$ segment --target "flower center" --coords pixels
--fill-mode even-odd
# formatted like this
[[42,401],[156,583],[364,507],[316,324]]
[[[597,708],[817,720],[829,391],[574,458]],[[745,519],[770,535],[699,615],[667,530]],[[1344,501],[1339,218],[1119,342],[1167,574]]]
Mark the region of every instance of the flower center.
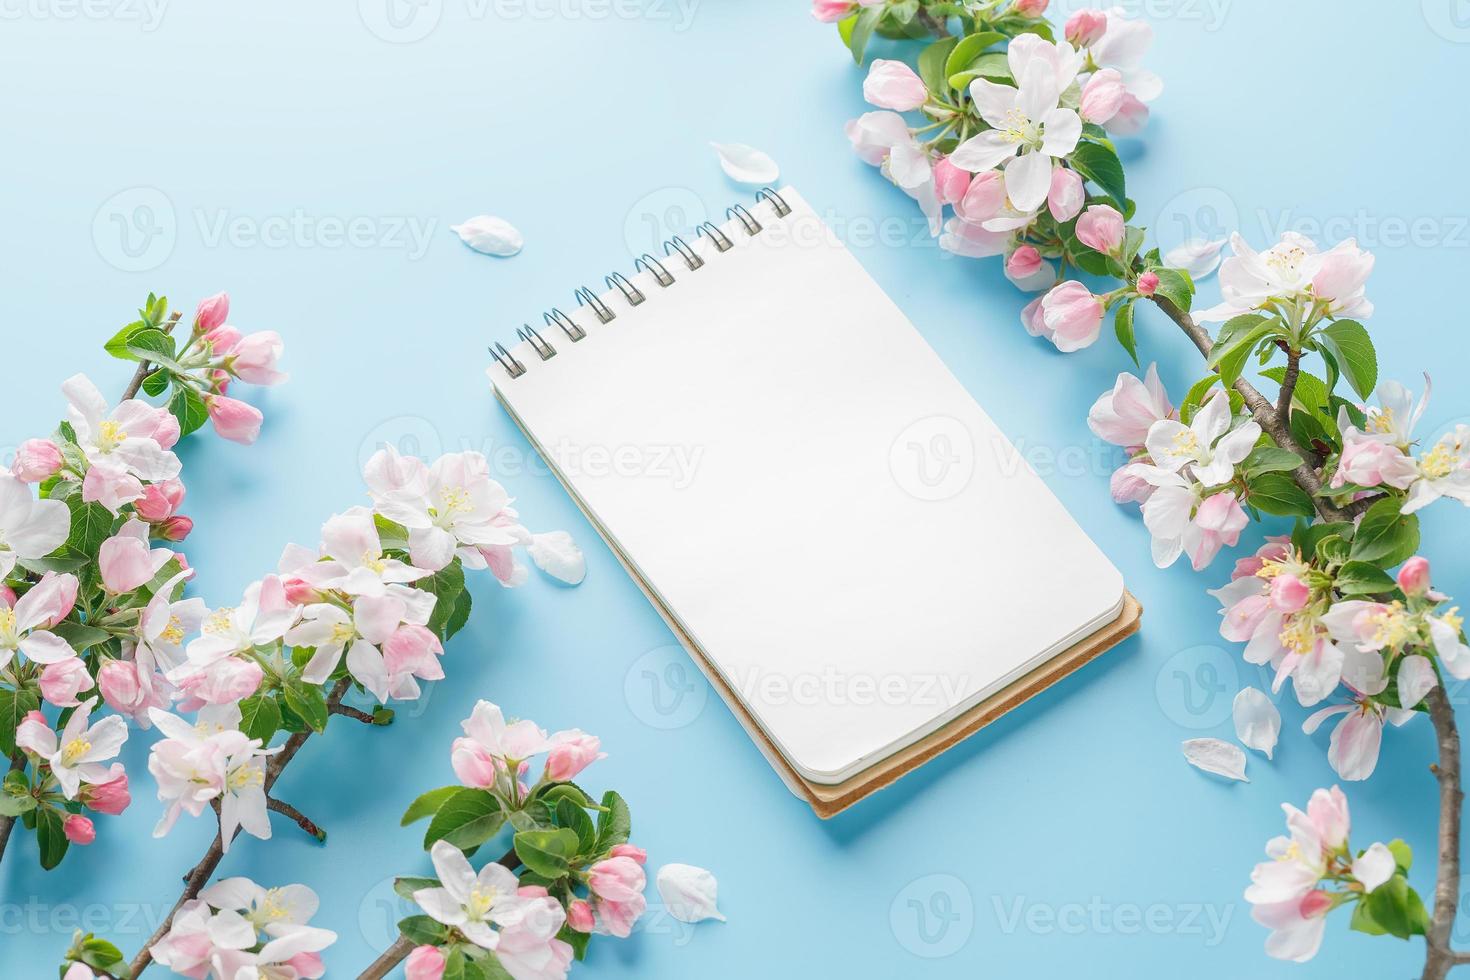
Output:
[[1314,624],[1308,617],[1296,617],[1290,624],[1285,627],[1279,635],[1279,639],[1283,646],[1295,653],[1304,656],[1312,651],[1317,645],[1317,632]]
[[13,609],[5,608],[0,610],[0,648],[15,648],[18,638],[15,634],[16,617]]
[[1300,276],[1300,266],[1307,253],[1297,245],[1282,249],[1273,249],[1267,254],[1266,264],[1275,271],[1282,280],[1289,282],[1295,282]]
[[1461,630],[1464,621],[1462,617],[1458,615],[1458,607],[1453,607],[1441,616],[1441,620],[1445,625],[1457,632]]
[[378,574],[382,574],[386,570],[387,560],[379,553],[367,552],[362,556],[360,564]]
[[183,640],[185,635],[182,623],[178,616],[174,615],[170,617],[167,625],[160,635],[160,639],[172,645],[179,645]]
[[470,892],[466,909],[472,919],[482,920],[487,916],[494,904],[497,892],[492,888],[487,888],[477,883]]
[[1447,439],[1436,444],[1430,452],[1421,457],[1420,468],[1425,478],[1432,480],[1444,479],[1460,465],[1459,455],[1462,448],[1458,442]]
[[250,921],[259,926],[263,926],[269,922],[278,921],[289,917],[289,908],[281,901],[279,889],[269,889],[248,917]]
[[109,453],[115,449],[128,437],[128,433],[114,420],[106,420],[101,423],[96,441],[97,447],[102,453]]
[[441,491],[441,497],[442,507],[440,512],[445,515],[468,512],[473,509],[469,492],[463,487],[456,486],[446,488]]
[[1367,420],[1369,432],[1384,434],[1390,433],[1394,430],[1395,420],[1392,408],[1385,407],[1371,414]]
[[83,736],[68,743],[63,749],[61,755],[62,765],[69,767],[75,765],[84,755],[92,749],[92,743]]
[[1395,602],[1385,609],[1368,615],[1368,623],[1373,627],[1372,640],[1376,645],[1397,647],[1414,635],[1401,603]]
[[1175,452],[1181,455],[1193,457],[1198,455],[1200,446],[1197,434],[1191,430],[1185,430],[1175,434],[1172,444]]
[[202,631],[206,633],[221,634],[230,630],[232,625],[232,616],[235,611],[234,607],[223,607],[216,610],[207,618],[202,627]]
[[353,625],[349,623],[338,623],[331,628],[330,641],[333,645],[345,645],[355,637],[356,631]]
[[236,768],[230,771],[227,778],[227,783],[232,792],[263,784],[263,772],[260,767],[245,765]]
[[1001,135],[1006,142],[1013,144],[1031,143],[1037,139],[1038,133],[1037,128],[1020,108],[1016,107],[1007,111],[1005,115],[1005,126],[1001,131]]

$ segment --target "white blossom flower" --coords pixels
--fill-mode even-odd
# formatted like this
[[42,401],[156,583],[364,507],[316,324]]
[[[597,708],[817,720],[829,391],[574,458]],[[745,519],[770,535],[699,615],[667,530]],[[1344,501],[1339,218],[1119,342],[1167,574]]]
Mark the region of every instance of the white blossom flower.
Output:
[[517,894],[519,883],[515,875],[503,866],[492,861],[476,874],[461,850],[441,839],[431,848],[431,858],[440,882],[440,887],[421,889],[413,893],[414,900],[436,921],[457,929],[472,942],[485,949],[494,950],[500,938],[491,925],[508,926],[523,920],[528,902]]

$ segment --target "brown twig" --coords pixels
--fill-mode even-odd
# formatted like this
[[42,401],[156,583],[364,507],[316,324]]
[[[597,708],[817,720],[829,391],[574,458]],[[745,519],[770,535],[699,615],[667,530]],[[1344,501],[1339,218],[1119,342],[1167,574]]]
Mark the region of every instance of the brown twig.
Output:
[[321,842],[325,842],[328,837],[326,831],[292,805],[276,798],[267,798],[267,809],[273,812],[279,813],[294,821],[301,829]]
[[1300,372],[1301,351],[1293,349],[1283,342],[1283,347],[1287,356],[1287,361],[1281,383],[1276,405],[1276,412],[1279,419],[1289,420],[1290,416],[1292,400]]
[[1430,926],[1426,936],[1427,952],[1423,980],[1442,980],[1453,966],[1470,962],[1470,955],[1451,949],[1452,934],[1460,896],[1460,840],[1462,805],[1460,742],[1453,708],[1441,684],[1431,691],[1426,700],[1438,743],[1439,759],[1433,769],[1440,786],[1438,869]]
[[329,707],[330,713],[353,719],[363,724],[372,725],[386,724],[386,722],[380,722],[376,715],[348,705],[336,704]]
[[[13,829],[15,818],[10,816],[0,816],[0,859],[3,859],[7,843]],[[10,758],[9,771],[17,771],[23,769],[26,764],[26,756],[18,749]]]
[[[152,961],[151,948],[169,933],[174,916],[185,903],[197,897],[217,868],[224,855],[223,834],[217,833],[208,851],[185,879],[185,888],[173,908],[130,964],[130,974],[135,979]],[[311,735],[311,730],[291,735],[283,745],[281,751],[273,756],[267,765],[263,789],[268,793],[286,766],[295,756]],[[339,703],[349,686],[351,680],[344,678],[335,686],[328,699],[328,705]]]
[[[413,951],[416,944],[401,934],[393,944],[358,976],[357,980],[381,980]],[[513,847],[496,862],[512,871],[519,866],[520,862]]]

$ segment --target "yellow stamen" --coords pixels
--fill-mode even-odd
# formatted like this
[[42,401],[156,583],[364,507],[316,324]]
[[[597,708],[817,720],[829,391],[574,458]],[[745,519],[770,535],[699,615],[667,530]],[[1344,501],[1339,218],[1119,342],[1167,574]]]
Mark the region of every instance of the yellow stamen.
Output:
[[235,791],[263,784],[263,772],[259,766],[241,766],[231,771],[228,775],[227,782],[230,789]]
[[100,423],[96,446],[104,452],[110,452],[128,438],[128,434],[116,421],[107,420]]
[[1191,430],[1185,430],[1175,434],[1172,443],[1175,452],[1181,455],[1193,457],[1199,453],[1199,440],[1197,434]]
[[1279,639],[1283,646],[1295,653],[1303,656],[1311,652],[1316,647],[1318,640],[1318,635],[1315,625],[1309,617],[1296,617],[1290,624],[1285,627],[1279,635]]
[[353,625],[349,623],[341,623],[333,625],[330,636],[330,642],[335,645],[344,645],[353,639],[356,635],[356,631]]
[[222,633],[231,629],[233,614],[236,610],[232,607],[223,607],[216,610],[207,618],[202,627],[202,631],[206,633]]
[[185,634],[182,623],[178,616],[171,616],[167,625],[160,635],[160,638],[170,644],[177,645],[183,641]]
[[483,919],[490,911],[495,901],[497,893],[494,888],[487,888],[477,883],[471,889],[466,909],[472,919]]
[[362,556],[361,565],[379,574],[385,571],[387,562],[380,553],[367,552]]
[[91,750],[93,746],[91,742],[83,737],[75,740],[67,744],[62,751],[62,764],[69,767],[75,765],[81,757]]

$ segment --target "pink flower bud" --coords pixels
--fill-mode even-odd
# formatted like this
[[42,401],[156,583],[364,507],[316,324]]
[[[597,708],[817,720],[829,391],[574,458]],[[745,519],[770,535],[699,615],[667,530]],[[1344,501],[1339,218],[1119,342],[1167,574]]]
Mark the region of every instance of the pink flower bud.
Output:
[[244,336],[237,345],[228,364],[235,376],[248,383],[265,386],[274,385],[287,380],[287,375],[275,369],[283,351],[283,341],[276,331],[263,331]]
[[1078,48],[1087,47],[1095,43],[1102,37],[1107,28],[1107,18],[1104,12],[1092,9],[1083,9],[1072,15],[1065,23],[1064,32],[1066,40]]
[[76,576],[70,573],[62,574],[47,572],[39,584],[52,590],[51,600],[53,604],[48,617],[41,626],[46,629],[54,628],[68,617],[74,608],[78,592],[79,582]]
[[137,434],[154,439],[162,449],[171,449],[178,441],[181,436],[181,428],[178,420],[168,409],[158,409],[154,415],[152,428],[141,430]]
[[150,523],[161,523],[174,515],[185,496],[185,486],[176,477],[168,480],[147,485],[141,498],[134,502],[135,510],[140,518]]
[[473,739],[462,737],[455,740],[452,747],[451,758],[452,768],[463,786],[472,788],[487,789],[494,786],[499,771],[495,761],[483,745]]
[[646,883],[646,876],[641,864],[628,857],[610,857],[591,866],[588,873],[588,887],[600,898],[614,902],[628,902],[640,897]]
[[156,571],[152,561],[152,555],[147,542],[131,535],[125,531],[103,541],[99,552],[98,563],[104,587],[115,596],[134,591],[151,580]]
[[863,86],[864,98],[873,105],[897,111],[911,111],[919,108],[926,102],[928,95],[927,87],[917,74],[901,61],[877,59],[872,64]]
[[1090,346],[1098,337],[1104,312],[1104,304],[1078,281],[1066,281],[1055,287],[1040,299],[1040,321],[1045,334],[1062,352],[1071,352]]
[[1028,18],[1039,18],[1043,16],[1049,5],[1049,0],[1015,0],[1014,10],[1019,14]]
[[625,843],[613,847],[609,852],[610,857],[629,857],[641,865],[646,864],[647,854],[645,850],[635,845]]
[[595,917],[591,907],[585,900],[575,899],[570,904],[567,910],[567,923],[572,930],[584,933],[591,933],[595,927]]
[[1023,280],[1038,273],[1041,269],[1042,261],[1041,255],[1035,247],[1028,245],[1024,245],[1012,252],[1006,259],[1005,272],[1008,277],[1013,280]]
[[298,577],[282,577],[282,583],[287,600],[294,605],[304,605],[319,601],[322,595],[313,585]]
[[857,3],[853,0],[813,0],[812,15],[818,21],[824,23],[835,23],[844,19],[857,9]]
[[80,692],[88,690],[94,686],[94,681],[88,672],[84,663],[78,656],[70,658],[46,665],[41,672],[39,683],[42,696],[47,702],[58,707],[73,707],[79,704],[77,696]]
[[42,439],[25,440],[17,450],[12,465],[12,473],[16,478],[29,483],[37,483],[57,473],[65,464],[60,450],[53,441]]
[[1081,242],[1097,252],[1110,255],[1117,254],[1124,240],[1126,228],[1123,216],[1115,209],[1108,205],[1093,205],[1077,220],[1076,235]]
[[223,324],[227,318],[229,310],[229,298],[227,293],[221,292],[201,301],[196,309],[195,322],[195,328],[201,332],[207,332],[213,330]]
[[1154,271],[1150,270],[1140,275],[1137,281],[1136,286],[1137,292],[1144,297],[1150,297],[1154,295],[1157,290],[1159,283],[1159,277]]
[[446,961],[442,952],[436,947],[428,945],[420,945],[411,952],[405,961],[405,972],[406,980],[441,980],[446,968]]
[[1062,167],[1057,167],[1053,170],[1048,199],[1048,208],[1054,219],[1059,222],[1069,221],[1079,213],[1085,201],[1085,191],[1082,179],[1075,171]]
[[1147,501],[1155,489],[1145,478],[1129,471],[1132,465],[1125,465],[1115,470],[1110,480],[1110,493],[1115,503],[1135,502],[1142,503]]
[[1303,898],[1299,907],[1299,912],[1303,918],[1314,918],[1324,916],[1333,906],[1333,894],[1323,890],[1317,889],[1310,892]]
[[156,527],[156,531],[161,538],[172,542],[183,541],[192,531],[194,524],[191,518],[183,515],[175,515]]
[[253,406],[241,401],[221,395],[210,395],[205,398],[208,413],[218,435],[225,439],[247,445],[251,444],[257,439],[263,419],[262,413]]
[[936,162],[933,169],[936,192],[940,205],[952,205],[963,200],[972,180],[972,175],[951,163],[948,157],[943,157]]
[[596,737],[577,731],[558,733],[556,742],[549,751],[546,767],[547,779],[560,782],[573,779],[589,765],[600,758],[600,740]]
[[1273,579],[1270,590],[1271,604],[1277,611],[1288,614],[1296,613],[1306,606],[1311,594],[1311,589],[1296,576],[1291,574],[1281,574]]
[[287,959],[285,963],[295,973],[289,974],[307,980],[325,976],[325,968],[323,960],[317,952],[301,952]]
[[1080,113],[1084,122],[1101,125],[1110,121],[1119,113],[1128,94],[1121,75],[1117,70],[1109,68],[1094,73],[1082,91],[1080,105]]
[[131,714],[135,711],[143,695],[136,665],[132,662],[119,660],[107,660],[98,671],[98,684],[104,700],[109,706],[120,713]]
[[63,826],[64,834],[69,841],[75,844],[84,846],[93,843],[96,837],[94,824],[89,818],[76,814],[71,814],[66,817]]
[[4,605],[7,608],[13,608],[18,599],[13,589],[1,582],[0,583],[0,605]]
[[81,799],[84,805],[97,812],[114,816],[122,814],[131,803],[128,778],[125,771],[115,778],[100,784],[84,784],[81,793]]
[[1426,594],[1430,588],[1430,566],[1428,560],[1421,556],[1416,556],[1409,559],[1401,568],[1397,576],[1397,583],[1404,593],[1409,596],[1418,596]]
[[242,335],[238,328],[225,324],[205,333],[204,338],[210,345],[215,356],[221,357],[233,354],[242,339]]

